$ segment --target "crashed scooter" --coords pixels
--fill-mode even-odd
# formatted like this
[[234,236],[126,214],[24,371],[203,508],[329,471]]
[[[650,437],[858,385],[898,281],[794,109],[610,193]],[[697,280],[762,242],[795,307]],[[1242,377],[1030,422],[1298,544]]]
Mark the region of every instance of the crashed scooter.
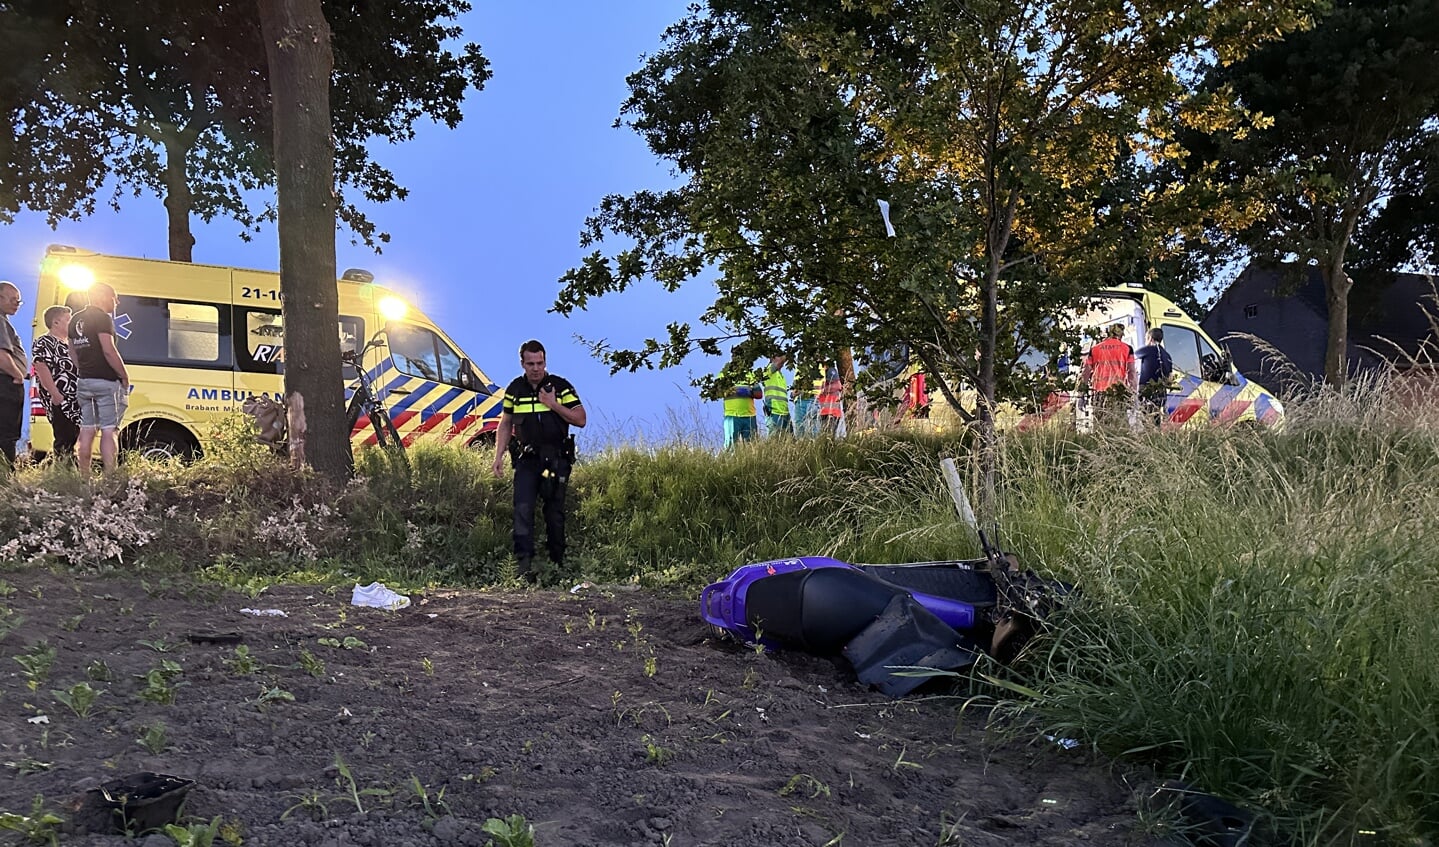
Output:
[[992,546],[982,531],[979,536],[985,556],[979,559],[883,565],[846,563],[829,557],[798,557],[741,566],[723,580],[705,587],[701,596],[701,616],[723,636],[772,648],[795,648],[821,655],[843,654],[853,665],[861,681],[897,698],[927,682],[926,676],[906,673],[916,667],[955,671],[974,663],[982,651],[1003,663],[1011,661],[1073,587],[1020,569],[1015,558]]

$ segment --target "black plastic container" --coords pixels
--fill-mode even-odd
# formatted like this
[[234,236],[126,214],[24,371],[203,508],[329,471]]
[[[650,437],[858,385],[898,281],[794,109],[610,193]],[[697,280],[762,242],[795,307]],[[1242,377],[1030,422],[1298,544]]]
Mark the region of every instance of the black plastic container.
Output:
[[106,805],[113,811],[117,828],[123,833],[136,833],[154,830],[175,822],[186,795],[195,784],[195,780],[164,774],[141,772],[103,783],[98,790]]

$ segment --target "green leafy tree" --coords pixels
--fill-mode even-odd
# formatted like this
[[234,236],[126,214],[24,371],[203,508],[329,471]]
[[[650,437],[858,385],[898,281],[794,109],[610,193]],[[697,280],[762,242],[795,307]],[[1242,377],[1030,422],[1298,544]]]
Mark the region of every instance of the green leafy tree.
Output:
[[[170,259],[188,261],[192,258],[191,216],[234,218],[245,237],[276,211],[255,192],[275,184],[270,68],[256,5],[247,1],[160,0],[142,4],[84,0],[13,0],[0,4],[0,43],[17,68],[0,83],[0,111],[9,125],[0,145],[0,216],[26,208],[44,212],[52,223],[93,212],[95,193],[109,180],[115,189],[108,202],[117,209],[124,194],[162,196],[168,213]],[[326,0],[321,7],[333,25],[331,95],[338,217],[361,239],[372,246],[389,239],[355,206],[354,194],[377,203],[406,196],[387,169],[370,158],[366,144],[376,137],[398,142],[412,137],[415,121],[427,116],[453,127],[461,120],[460,103],[470,87],[480,88],[489,77],[488,63],[473,43],[456,54],[446,46],[461,33],[450,21],[470,8],[465,0]]]
[[[1161,259],[1205,226],[1200,187],[1157,179],[1177,126],[1235,126],[1233,110],[1222,96],[1192,97],[1193,70],[1205,55],[1233,58],[1258,41],[1303,20],[1300,12],[1271,3],[1090,0],[1063,2],[923,0],[837,5],[819,0],[713,0],[667,31],[664,48],[631,77],[622,117],[687,180],[674,190],[605,197],[581,237],[587,247],[614,235],[630,243],[608,257],[598,250],[565,275],[556,308],[565,314],[648,277],[672,290],[713,268],[719,297],[700,319],[715,330],[700,336],[679,322],[635,351],[594,344],[615,369],[673,365],[696,348],[712,355],[734,340],[742,364],[779,340],[803,360],[829,361],[841,347],[877,352],[903,348],[922,363],[951,404],[960,409],[959,384],[975,386],[980,423],[987,423],[996,398],[1025,391],[1028,383],[1012,365],[1026,349],[1057,350],[1063,343],[1052,317],[1101,283]],[[888,238],[877,205],[889,202],[896,234]],[[728,368],[707,389],[733,380]]]
[[1234,94],[1243,105],[1261,117],[1247,133],[1220,137],[1195,146],[1204,161],[1216,168],[1242,193],[1259,198],[1253,220],[1238,233],[1238,243],[1262,260],[1293,260],[1301,267],[1316,266],[1324,280],[1329,317],[1324,380],[1336,386],[1346,382],[1349,303],[1353,282],[1347,271],[1358,238],[1369,267],[1405,263],[1434,254],[1435,217],[1431,210],[1439,155],[1439,46],[1439,4],[1341,0],[1309,30],[1293,33],[1232,64],[1213,67],[1206,77],[1206,89]]

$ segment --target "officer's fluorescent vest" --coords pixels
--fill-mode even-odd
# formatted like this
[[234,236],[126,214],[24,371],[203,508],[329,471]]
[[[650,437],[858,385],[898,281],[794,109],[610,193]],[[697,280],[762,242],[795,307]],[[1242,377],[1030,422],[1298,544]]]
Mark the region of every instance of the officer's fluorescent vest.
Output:
[[[724,403],[724,413],[726,417],[756,417],[755,406],[753,397],[748,398],[725,398]],[[758,386],[752,385],[736,386],[755,390]]]
[[782,416],[789,414],[789,406],[787,398],[787,383],[782,371],[766,369],[762,383],[767,414]]

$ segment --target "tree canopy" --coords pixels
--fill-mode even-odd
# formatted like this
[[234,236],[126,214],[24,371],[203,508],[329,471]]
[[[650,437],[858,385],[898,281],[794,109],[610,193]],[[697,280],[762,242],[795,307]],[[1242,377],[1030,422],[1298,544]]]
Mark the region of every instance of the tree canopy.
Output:
[[1432,207],[1439,190],[1439,46],[1439,2],[1390,3],[1383,0],[1339,0],[1311,28],[1267,45],[1233,65],[1213,67],[1204,84],[1209,91],[1226,91],[1263,120],[1241,135],[1230,134],[1195,144],[1201,161],[1219,170],[1236,191],[1260,199],[1250,205],[1260,212],[1238,234],[1238,243],[1262,260],[1296,260],[1300,266],[1317,266],[1325,282],[1330,317],[1325,367],[1325,380],[1336,385],[1345,382],[1351,248],[1358,247],[1370,268],[1435,261],[1436,216]]
[[[126,193],[163,196],[169,213],[171,259],[190,260],[193,242],[188,216],[233,218],[246,234],[274,214],[274,206],[248,193],[275,184],[269,67],[256,4],[250,0],[163,0],[142,4],[81,0],[6,0],[0,3],[0,43],[14,68],[0,82],[0,114],[8,125],[0,141],[0,217],[28,208],[45,213],[52,223],[93,212],[96,192],[113,179],[112,205],[117,207]],[[462,118],[460,104],[469,88],[481,89],[491,72],[477,45],[448,46],[462,34],[452,21],[471,7],[466,0],[324,0],[323,11],[333,31],[332,115],[338,217],[370,246],[389,239],[356,206],[358,196],[377,203],[406,196],[389,170],[371,158],[366,144],[377,137],[399,142],[412,137],[416,121],[426,116],[454,128]]]
[[[715,393],[755,356],[776,345],[810,363],[832,360],[841,347],[886,354],[902,347],[919,360],[954,406],[960,382],[979,388],[981,416],[998,396],[1027,390],[1026,371],[1009,366],[1029,348],[1059,350],[1054,314],[1103,283],[1133,278],[1182,253],[1183,241],[1206,226],[1204,180],[1166,180],[1162,164],[1179,153],[1170,142],[1179,126],[1235,126],[1232,105],[1218,94],[1195,95],[1191,85],[1206,58],[1230,58],[1304,20],[1296,7],[1254,2],[939,0],[834,4],[817,0],[713,0],[667,31],[662,49],[631,77],[621,117],[687,180],[674,190],[605,197],[581,236],[586,247],[613,236],[628,243],[608,256],[598,249],[563,277],[556,308],[564,314],[649,277],[672,290],[713,268],[720,295],[702,317],[705,335],[680,322],[634,351],[595,344],[615,369],[673,365],[696,349],[713,354],[735,342],[734,366],[702,384]],[[889,238],[878,209],[887,201],[896,232]]]

